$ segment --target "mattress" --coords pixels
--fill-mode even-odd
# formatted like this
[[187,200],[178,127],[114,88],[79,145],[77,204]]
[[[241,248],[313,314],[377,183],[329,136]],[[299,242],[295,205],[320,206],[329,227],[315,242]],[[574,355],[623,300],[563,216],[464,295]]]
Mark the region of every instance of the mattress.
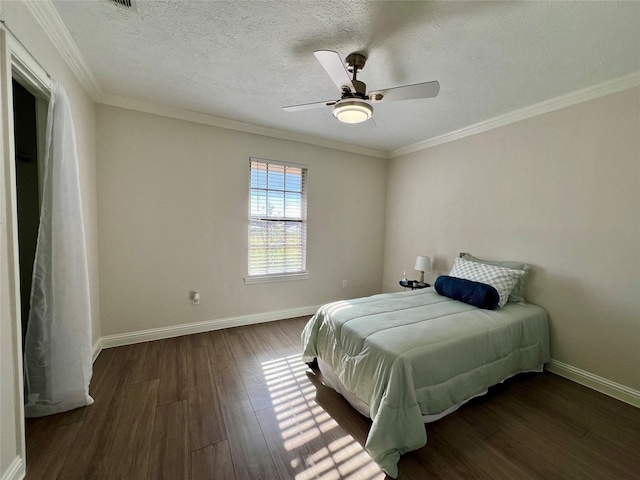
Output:
[[419,291],[384,294],[328,304],[320,308],[307,324],[302,335],[302,352],[304,362],[319,358],[338,381],[345,397],[353,396],[350,403],[359,405],[373,421],[365,446],[374,461],[393,478],[397,478],[397,463],[401,454],[425,446],[427,438],[422,418],[438,418],[449,413],[466,401],[485,392],[487,388],[519,372],[538,370],[549,360],[549,348],[547,314],[541,307],[524,303],[510,303],[498,310],[484,310],[441,296],[432,287]]

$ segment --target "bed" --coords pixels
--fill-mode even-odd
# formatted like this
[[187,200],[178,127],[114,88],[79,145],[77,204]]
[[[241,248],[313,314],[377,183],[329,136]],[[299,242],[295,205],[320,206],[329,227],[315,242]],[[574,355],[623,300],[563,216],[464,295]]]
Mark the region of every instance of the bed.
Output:
[[472,398],[485,393],[489,387],[521,372],[540,371],[549,359],[547,314],[541,307],[521,302],[510,302],[495,310],[483,309],[439,294],[434,287],[421,290],[383,294],[323,305],[309,321],[302,334],[302,355],[305,362],[318,360],[325,382],[340,393],[359,411],[373,420],[365,446],[374,461],[392,478],[397,478],[398,470],[397,464],[402,454],[426,445],[427,437],[424,422],[434,421],[453,411]]

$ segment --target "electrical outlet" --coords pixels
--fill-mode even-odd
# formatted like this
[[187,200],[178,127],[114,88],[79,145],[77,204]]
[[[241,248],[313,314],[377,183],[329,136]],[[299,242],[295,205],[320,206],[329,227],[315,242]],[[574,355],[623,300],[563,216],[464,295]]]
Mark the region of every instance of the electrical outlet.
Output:
[[349,287],[348,286],[348,280],[346,279],[344,279],[342,283],[342,287],[345,288]]
[[193,291],[191,297],[192,301],[192,305],[199,305],[200,303],[200,295],[198,291]]

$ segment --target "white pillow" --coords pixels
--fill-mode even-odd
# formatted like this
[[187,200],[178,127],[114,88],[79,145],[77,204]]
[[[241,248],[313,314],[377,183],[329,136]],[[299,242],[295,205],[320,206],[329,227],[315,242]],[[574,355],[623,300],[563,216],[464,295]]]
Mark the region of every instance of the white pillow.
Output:
[[504,306],[507,302],[510,294],[519,279],[525,272],[521,270],[517,270],[474,262],[459,257],[455,259],[453,268],[448,276],[474,281],[492,286],[497,290],[500,299],[498,305],[500,307]]

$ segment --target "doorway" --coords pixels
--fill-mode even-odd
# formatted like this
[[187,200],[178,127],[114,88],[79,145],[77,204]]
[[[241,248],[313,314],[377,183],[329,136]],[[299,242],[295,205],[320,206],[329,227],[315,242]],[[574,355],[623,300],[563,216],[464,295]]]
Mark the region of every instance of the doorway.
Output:
[[[25,248],[21,248],[19,238],[24,241],[26,234],[18,230],[28,224],[22,219],[18,227],[18,194],[21,198],[21,210],[25,205],[22,172],[18,181],[16,174],[28,162],[19,160],[16,149],[16,136],[22,137],[23,127],[19,126],[16,134],[14,126],[24,122],[16,117],[26,111],[30,113],[30,120],[25,124],[33,126],[33,106],[35,98],[35,160],[32,147],[26,151],[20,148],[20,157],[30,161],[32,173],[36,171],[36,180],[28,183],[37,185],[37,198],[30,201],[39,209],[43,181],[48,102],[51,94],[51,80],[47,73],[2,22],[0,26],[0,144],[0,181],[2,193],[0,197],[0,297],[2,368],[0,372],[2,415],[2,449],[4,454],[6,441],[8,451],[14,451],[16,455],[7,472],[11,478],[22,478],[26,469],[26,455],[24,405],[23,331],[21,305],[26,305],[30,294],[21,293],[21,283],[25,282],[30,288],[29,273],[20,271],[20,266],[29,265],[28,269],[33,269],[33,261],[24,260]],[[26,106],[21,100],[26,97],[31,106]],[[26,90],[32,96],[24,95],[22,89]]]
[[38,131],[37,98],[17,81],[13,79],[14,130],[16,185],[18,236],[20,289],[22,335],[22,346],[24,354],[24,343],[29,315],[32,278],[40,216],[40,169],[38,142]]

